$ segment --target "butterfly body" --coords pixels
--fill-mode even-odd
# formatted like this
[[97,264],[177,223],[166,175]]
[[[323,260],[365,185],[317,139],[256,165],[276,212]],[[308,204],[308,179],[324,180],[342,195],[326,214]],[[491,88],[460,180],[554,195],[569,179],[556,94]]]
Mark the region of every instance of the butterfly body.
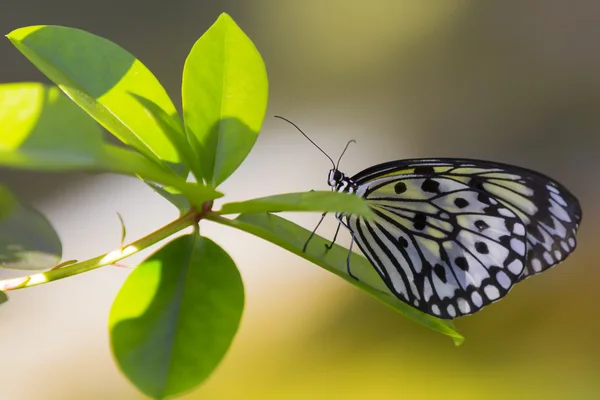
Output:
[[328,184],[336,191],[355,194],[365,199],[376,216],[368,221],[355,215],[337,214],[337,218],[349,229],[354,240],[393,294],[406,303],[424,312],[441,318],[450,319],[471,314],[505,296],[514,285],[527,277],[545,270],[564,260],[576,247],[575,237],[581,218],[581,209],[577,200],[565,187],[545,175],[520,167],[480,160],[439,158],[394,161],[370,167],[350,178],[334,167],[329,173]]

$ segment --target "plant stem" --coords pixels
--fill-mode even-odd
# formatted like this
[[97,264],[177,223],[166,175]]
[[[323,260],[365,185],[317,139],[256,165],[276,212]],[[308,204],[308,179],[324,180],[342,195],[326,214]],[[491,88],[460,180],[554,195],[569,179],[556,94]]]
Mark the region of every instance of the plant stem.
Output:
[[198,216],[197,212],[191,211],[170,223],[147,235],[116,250],[85,261],[69,264],[61,268],[53,269],[45,272],[12,279],[0,280],[0,290],[5,291],[20,289],[39,285],[65,278],[95,269],[101,267],[113,264],[118,261],[128,257],[186,228],[195,224]]

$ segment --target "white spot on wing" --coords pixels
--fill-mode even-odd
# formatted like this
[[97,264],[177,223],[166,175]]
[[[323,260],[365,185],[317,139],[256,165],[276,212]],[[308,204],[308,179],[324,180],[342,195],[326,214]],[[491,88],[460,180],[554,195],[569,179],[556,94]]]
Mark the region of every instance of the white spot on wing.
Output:
[[491,285],[487,285],[484,289],[484,291],[487,297],[492,301],[498,299],[500,296],[500,294],[498,290],[495,286]]
[[558,204],[555,200],[551,198],[550,201],[551,205],[549,209],[550,212],[560,220],[563,221],[567,222],[571,222],[571,219],[565,209]]
[[542,270],[542,264],[540,260],[536,258],[535,258],[531,260],[531,265],[532,267],[535,272],[541,272]]
[[515,223],[513,227],[513,233],[517,235],[523,236],[525,233],[525,229],[523,224],[519,223]]
[[517,276],[519,276],[523,271],[523,267],[524,269],[523,263],[519,260],[513,260],[507,267],[510,272]]
[[559,194],[555,193],[550,193],[551,198],[555,200],[558,204],[566,208],[567,204],[563,198]]
[[522,256],[525,254],[525,243],[521,240],[516,238],[512,238],[510,242],[511,247],[513,251]]
[[558,262],[559,261],[562,259],[562,254],[559,250],[555,250],[554,252],[554,256]]
[[456,311],[453,305],[451,303],[449,306],[448,304],[447,310],[448,314],[452,317],[455,317],[456,315]]
[[470,312],[470,306],[468,302],[464,299],[462,298],[458,298],[457,300],[457,304],[460,311],[464,314],[466,314]]
[[424,297],[425,301],[429,301],[433,294],[433,291],[429,277],[425,277],[424,282],[424,291],[423,289]]
[[475,292],[473,292],[471,296],[472,303],[477,307],[479,308],[482,306],[483,302],[483,300],[479,293]]
[[546,186],[547,188],[550,192],[558,194],[559,193],[558,189],[553,186],[554,185],[549,184]]
[[510,279],[506,273],[502,271],[499,271],[496,275],[496,279],[501,286],[505,289],[506,289],[510,288],[511,284],[511,280]]

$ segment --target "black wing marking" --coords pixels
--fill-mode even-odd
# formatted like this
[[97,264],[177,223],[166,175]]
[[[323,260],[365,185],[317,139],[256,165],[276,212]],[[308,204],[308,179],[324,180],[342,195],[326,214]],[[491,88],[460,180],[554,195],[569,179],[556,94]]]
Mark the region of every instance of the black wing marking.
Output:
[[487,194],[512,210],[524,222],[527,239],[527,256],[526,269],[520,280],[541,272],[563,261],[576,247],[576,234],[581,221],[582,211],[579,202],[571,192],[558,182],[540,173],[524,168],[505,164],[486,161],[465,159],[416,159],[385,163],[367,169],[354,176],[352,180],[360,186],[369,186],[386,176],[397,176],[418,175],[430,177],[446,177],[462,182],[475,189]]
[[516,214],[498,201],[462,182],[449,178],[397,174],[369,181],[358,188],[361,193],[369,202],[378,218],[367,221],[355,216],[345,216],[346,222],[361,250],[373,265],[390,290],[400,299],[424,312],[443,318],[453,318],[474,313],[483,307],[502,298],[521,277],[524,271],[526,245],[525,238],[525,228]]

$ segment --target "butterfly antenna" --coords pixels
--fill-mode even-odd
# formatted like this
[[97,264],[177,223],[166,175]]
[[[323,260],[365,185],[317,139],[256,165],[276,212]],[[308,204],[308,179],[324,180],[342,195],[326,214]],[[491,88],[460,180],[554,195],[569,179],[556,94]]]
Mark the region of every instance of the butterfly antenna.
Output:
[[336,166],[332,158],[322,149],[312,140],[294,123],[287,119],[283,117],[275,115],[274,117],[277,118],[281,119],[287,122],[293,126],[308,140],[319,150],[331,161],[333,167],[336,168]]
[[340,162],[343,156],[351,143],[356,143],[356,140],[352,139],[346,145],[338,160],[336,166],[335,164],[335,169],[338,169],[339,165]]

